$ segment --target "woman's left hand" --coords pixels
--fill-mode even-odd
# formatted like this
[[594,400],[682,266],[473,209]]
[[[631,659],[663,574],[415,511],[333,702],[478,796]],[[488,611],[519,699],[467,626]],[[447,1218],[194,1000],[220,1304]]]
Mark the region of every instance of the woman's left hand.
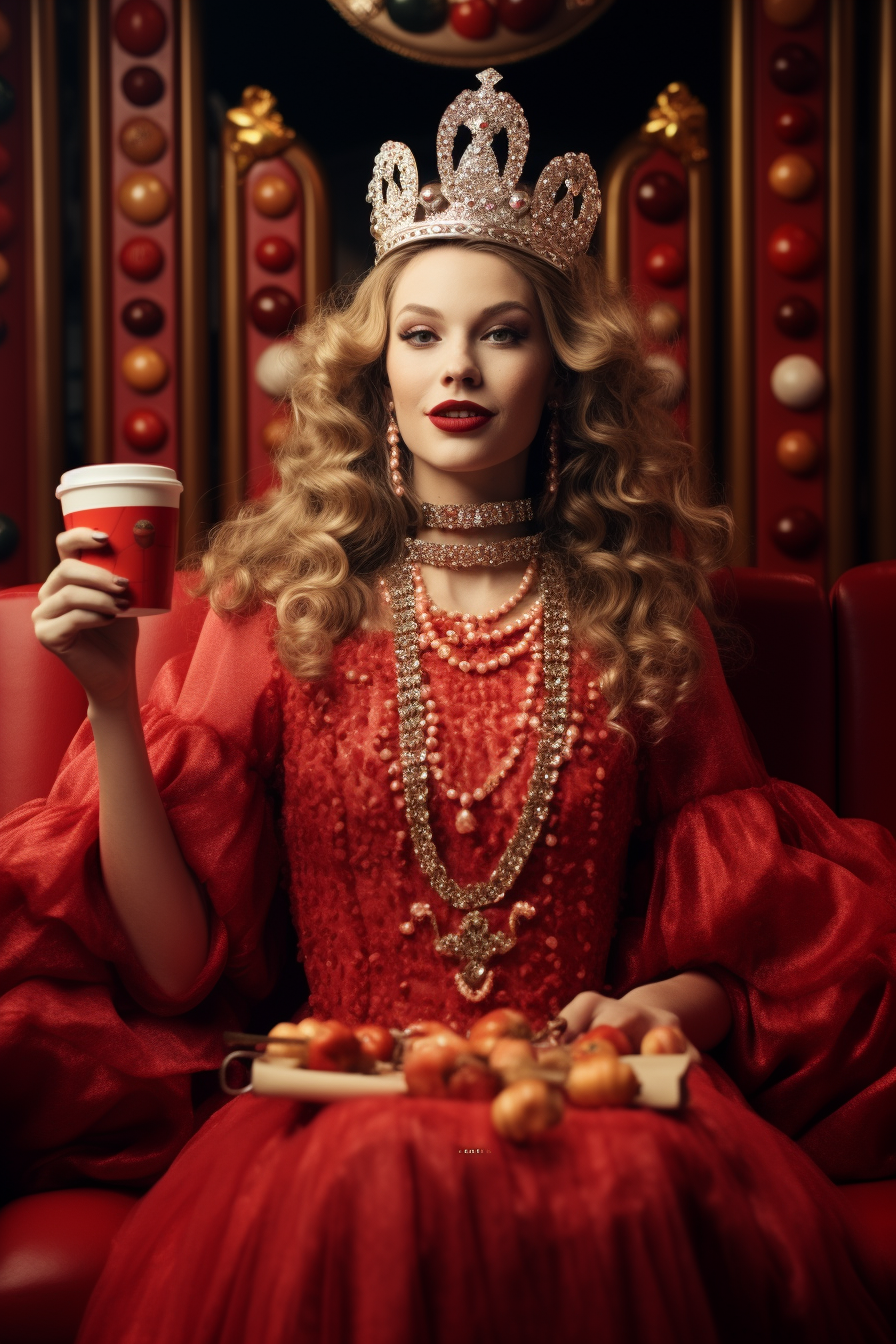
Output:
[[[609,1025],[622,1030],[630,1040],[634,1051],[639,1052],[643,1037],[651,1028],[659,1026],[673,1026],[683,1030],[682,1021],[676,1013],[657,1004],[649,1002],[650,995],[645,995],[643,990],[634,990],[619,999],[588,991],[580,993],[562,1009],[560,1015],[566,1019],[568,1026],[563,1038],[564,1042],[570,1043],[579,1035],[599,1025]],[[701,1057],[698,1049],[688,1040],[688,1054],[692,1063],[698,1063]],[[659,988],[650,986],[643,989]]]

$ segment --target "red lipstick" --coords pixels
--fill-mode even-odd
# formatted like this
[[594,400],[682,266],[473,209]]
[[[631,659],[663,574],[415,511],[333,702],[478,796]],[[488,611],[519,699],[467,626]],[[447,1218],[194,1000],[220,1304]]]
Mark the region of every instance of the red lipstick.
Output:
[[476,431],[486,425],[495,413],[471,401],[446,400],[432,408],[428,414],[428,418],[435,427],[450,433],[463,433]]

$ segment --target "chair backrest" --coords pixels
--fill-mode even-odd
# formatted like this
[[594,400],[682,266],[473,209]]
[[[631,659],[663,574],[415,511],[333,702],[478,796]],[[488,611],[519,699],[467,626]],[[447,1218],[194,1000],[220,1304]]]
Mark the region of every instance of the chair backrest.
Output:
[[839,809],[842,816],[869,818],[882,823],[896,836],[896,773],[893,766],[896,753],[896,560],[862,565],[843,574],[830,593],[836,636],[838,681]]
[[[733,569],[713,576],[721,614],[743,627],[753,643],[752,657],[728,675],[732,691],[773,775],[804,785],[834,807],[836,799],[834,642],[831,610],[819,586],[806,576],[771,574],[752,569]],[[833,593],[840,675],[837,703],[840,726],[841,810],[844,815],[872,817],[896,831],[896,779],[890,762],[896,738],[896,700],[891,689],[896,658],[896,563],[864,566],[842,577]],[[48,791],[63,754],[84,716],[85,702],[79,686],[60,662],[42,648],[34,638],[30,614],[36,602],[36,587],[0,591],[0,814]],[[138,690],[143,701],[157,672],[168,659],[193,648],[205,616],[206,604],[189,602],[184,593],[184,576],[179,576],[171,614],[142,620],[138,659]]]
[[[78,683],[62,663],[40,645],[34,636],[31,613],[37,602],[37,584],[0,591],[0,762],[0,816],[32,798],[46,796],[62,758],[86,713],[86,699]],[[141,619],[137,661],[138,695],[144,701],[156,675],[167,660],[194,647],[207,609],[205,603],[188,601],[184,589],[187,576],[177,574],[171,614]]]
[[837,801],[833,631],[829,605],[819,585],[807,575],[767,573],[750,567],[719,571],[712,579],[720,614],[745,630],[753,644],[752,656],[728,673],[729,686],[758,745],[771,775],[809,788],[833,808]]

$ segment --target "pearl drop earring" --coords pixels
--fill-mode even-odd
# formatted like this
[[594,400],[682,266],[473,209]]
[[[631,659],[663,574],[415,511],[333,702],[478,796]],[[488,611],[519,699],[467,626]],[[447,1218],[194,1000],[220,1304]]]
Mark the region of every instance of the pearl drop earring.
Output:
[[399,449],[400,437],[398,426],[394,418],[394,404],[390,401],[388,405],[389,415],[389,421],[387,431],[387,440],[389,447],[389,467],[391,480],[394,492],[400,499],[404,494],[404,488],[401,470],[401,462]]

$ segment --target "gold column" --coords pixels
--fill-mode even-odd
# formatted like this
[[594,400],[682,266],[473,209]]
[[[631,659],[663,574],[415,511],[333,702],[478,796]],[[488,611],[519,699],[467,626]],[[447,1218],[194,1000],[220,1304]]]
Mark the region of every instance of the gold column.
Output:
[[208,347],[206,163],[204,125],[205,116],[198,0],[180,0],[178,11],[179,40],[178,55],[179,86],[179,157],[178,161],[180,252],[179,266],[180,452],[180,477],[184,486],[180,512],[180,554],[187,554],[202,543],[209,519],[210,501],[208,494]]
[[853,0],[830,0],[828,45],[830,75],[828,137],[828,245],[827,354],[829,387],[827,511],[829,523],[828,580],[830,584],[855,562],[854,495],[855,454],[854,375],[854,162],[855,130],[854,97],[855,20]]
[[753,455],[754,418],[753,393],[753,294],[751,143],[751,82],[749,26],[750,0],[730,0],[727,42],[728,54],[726,123],[727,169],[725,185],[725,240],[724,276],[725,332],[724,375],[725,398],[724,435],[726,497],[735,520],[735,542],[731,562],[736,565],[750,565],[753,557],[754,505]]
[[62,526],[54,493],[63,464],[63,369],[61,232],[55,13],[53,0],[31,0],[29,13],[30,43],[30,148],[31,164],[29,241],[32,290],[29,306],[31,325],[28,360],[29,423],[28,494],[29,499],[28,560],[29,580],[40,583],[58,560],[53,539]]
[[220,273],[220,445],[221,452],[222,506],[226,513],[243,499],[246,471],[245,449],[246,427],[244,314],[243,303],[243,235],[242,212],[244,187],[240,179],[237,157],[230,147],[231,139],[229,129],[225,126],[221,140],[221,190],[219,220]]
[[83,68],[86,72],[85,89],[83,149],[84,153],[83,206],[85,455],[88,463],[108,462],[113,458],[111,408],[107,385],[112,338],[108,270],[110,242],[108,162],[107,146],[108,98],[106,0],[83,0]]
[[879,560],[896,559],[896,255],[893,248],[896,235],[896,164],[893,159],[896,148],[896,3],[892,0],[879,0],[878,19],[877,117],[875,155],[876,200],[875,207],[873,290],[873,462],[874,480],[873,499],[874,557]]

